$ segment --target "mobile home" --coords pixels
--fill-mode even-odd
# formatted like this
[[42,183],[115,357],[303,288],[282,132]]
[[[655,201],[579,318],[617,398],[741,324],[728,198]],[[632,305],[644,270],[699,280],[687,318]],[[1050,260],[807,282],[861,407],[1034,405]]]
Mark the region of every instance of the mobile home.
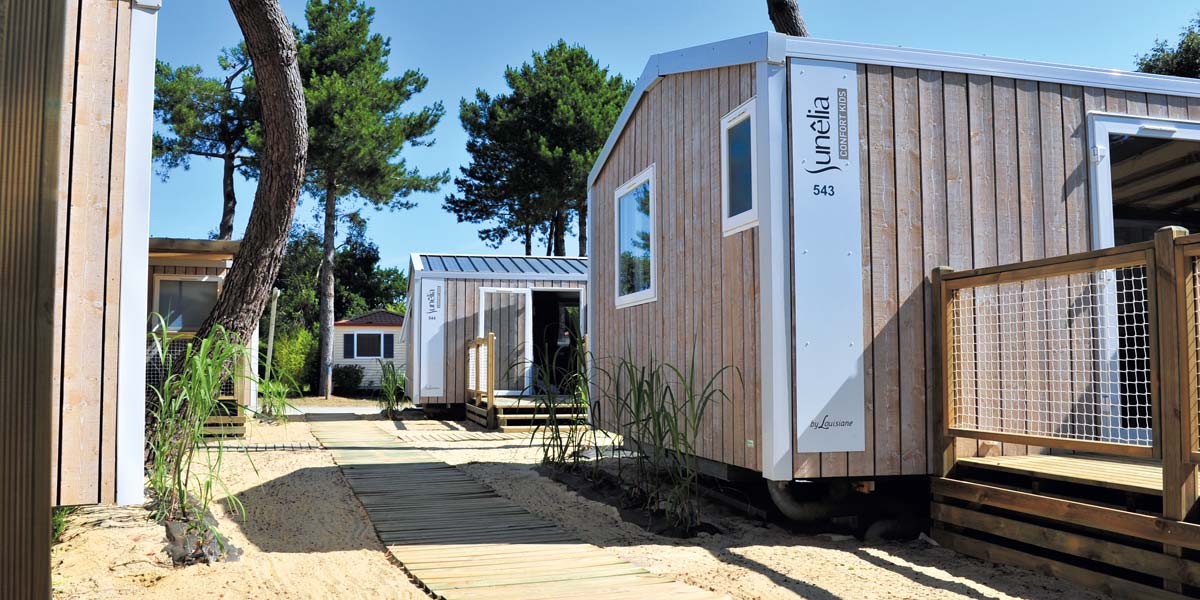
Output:
[[469,375],[471,342],[493,335],[495,351],[490,356],[496,375],[488,378],[497,397],[519,398],[531,394],[535,370],[546,361],[561,360],[567,355],[558,348],[575,349],[579,343],[580,314],[586,311],[587,258],[573,257],[501,256],[432,254],[413,254],[410,266],[410,318],[405,327],[409,390],[414,403],[429,410],[446,408],[470,412],[473,385]]
[[[766,33],[653,56],[588,177],[592,257],[589,286],[589,348],[599,361],[631,351],[682,365],[693,352],[706,374],[727,366],[742,372],[742,385],[727,371],[723,382],[732,399],[710,409],[697,452],[704,460],[752,471],[771,481],[866,480],[935,476],[935,489],[957,497],[989,498],[988,483],[962,492],[966,474],[990,473],[988,482],[1029,482],[1029,502],[1055,502],[1035,493],[1043,486],[1129,487],[1127,469],[1192,486],[1182,497],[1161,482],[1142,499],[1179,527],[1195,500],[1194,465],[1178,466],[1168,411],[1159,411],[1170,386],[1155,384],[1164,352],[1149,350],[1168,328],[1148,321],[1146,305],[1171,299],[1148,290],[1167,280],[1147,262],[1155,230],[1167,224],[1198,229],[1200,201],[1200,80],[786,36]],[[1032,564],[1071,564],[1056,571],[1096,581],[1095,570],[1079,576],[1060,546],[1034,561],[1023,552],[989,549],[973,531],[1003,528],[1017,540],[1025,525],[997,522],[952,498],[937,507],[940,538],[962,550]],[[1114,589],[1179,588],[1179,574],[1160,569],[1133,588],[1104,579]],[[1103,457],[1101,465],[1044,463],[1078,451]],[[930,274],[941,265],[959,270],[934,284]],[[1193,547],[1141,531],[1132,538]],[[1022,271],[997,266],[1022,262]]]

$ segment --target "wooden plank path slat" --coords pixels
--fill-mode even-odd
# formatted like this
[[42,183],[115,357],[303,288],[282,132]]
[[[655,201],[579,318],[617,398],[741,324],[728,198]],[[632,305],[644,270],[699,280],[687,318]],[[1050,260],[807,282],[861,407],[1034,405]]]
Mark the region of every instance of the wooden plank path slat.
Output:
[[555,600],[589,599],[638,600],[650,599],[711,600],[727,597],[654,575],[572,535],[496,494],[493,490],[428,453],[408,446],[368,421],[320,419],[309,420],[313,435],[329,450],[364,507],[381,541],[412,578],[434,597],[446,600],[493,600],[498,599]]

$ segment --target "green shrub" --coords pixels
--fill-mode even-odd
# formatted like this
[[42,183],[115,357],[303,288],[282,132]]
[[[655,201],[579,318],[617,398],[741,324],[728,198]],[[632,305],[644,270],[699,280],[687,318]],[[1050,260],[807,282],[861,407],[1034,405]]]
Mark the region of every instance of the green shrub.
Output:
[[302,393],[312,382],[311,376],[315,374],[315,366],[318,359],[318,342],[312,333],[306,328],[301,328],[291,331],[285,332],[277,336],[273,353],[272,379],[287,382],[292,382],[297,389],[295,391]]
[[270,380],[260,380],[259,385],[259,411],[261,416],[271,419],[276,419],[283,422],[287,422],[286,410],[292,407],[288,401],[288,397],[293,394],[294,386],[286,380],[274,378]]
[[332,382],[334,392],[344,395],[349,395],[357,393],[361,386],[364,375],[364,368],[360,365],[334,365],[332,372]]

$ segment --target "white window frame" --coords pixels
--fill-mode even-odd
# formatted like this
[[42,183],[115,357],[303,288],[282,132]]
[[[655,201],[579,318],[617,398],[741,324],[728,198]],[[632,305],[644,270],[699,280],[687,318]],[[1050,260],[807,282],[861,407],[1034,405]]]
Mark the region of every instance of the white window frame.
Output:
[[[1109,150],[1110,134],[1200,142],[1200,123],[1175,119],[1100,112],[1089,112],[1088,127],[1090,178],[1090,194],[1092,249],[1113,248],[1115,240],[1112,189],[1111,156]],[[1106,367],[1113,372],[1119,371],[1117,341],[1118,337],[1117,291],[1115,279],[1110,275],[1101,282],[1101,297],[1107,299],[1102,304],[1099,341],[1102,355],[1111,363]],[[1114,382],[1111,389],[1101,391],[1116,408],[1110,428],[1121,432],[1122,436],[1129,439],[1151,440],[1153,434],[1151,428],[1124,428],[1120,416],[1121,401],[1118,387]]]
[[[721,148],[721,208],[723,236],[727,236],[758,226],[757,157],[755,110],[757,98],[752,97],[721,118],[720,138]],[[728,130],[748,119],[750,123],[751,206],[748,210],[733,216],[729,216],[729,199]]]
[[[153,294],[152,311],[161,315],[160,306],[161,284],[164,281],[192,281],[215,282],[217,287],[217,293],[218,301],[223,287],[224,277],[216,275],[178,274],[172,274],[156,273],[153,277]],[[182,329],[170,332],[179,335],[187,335],[195,333],[195,330]],[[152,329],[158,327],[156,322],[151,324]],[[163,314],[164,320],[168,317]]]
[[[361,331],[354,331],[354,356],[352,360],[384,360],[384,340],[385,332],[372,330],[365,330]],[[358,339],[360,335],[380,335],[379,356],[361,356],[359,353],[360,344]]]
[[[657,267],[658,241],[656,237],[656,190],[655,163],[651,165],[617,188],[614,193],[614,280],[615,306],[621,308],[657,301]],[[650,239],[651,243],[650,254],[650,284],[647,289],[622,295],[620,289],[620,246],[621,239],[620,218],[620,198],[648,181],[649,203]]]
[[1108,143],[1111,134],[1200,142],[1200,122],[1157,117],[1135,116],[1091,111],[1088,115],[1089,156],[1092,174],[1090,186],[1093,249],[1109,248],[1115,244],[1111,181],[1111,167]]

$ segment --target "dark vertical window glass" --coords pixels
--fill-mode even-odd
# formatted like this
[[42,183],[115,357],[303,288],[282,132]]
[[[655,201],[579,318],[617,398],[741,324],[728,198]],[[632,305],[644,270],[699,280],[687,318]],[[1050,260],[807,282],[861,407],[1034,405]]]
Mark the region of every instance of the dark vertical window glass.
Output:
[[728,217],[732,217],[748,211],[752,209],[752,172],[751,149],[751,119],[747,117],[735,124],[726,131],[727,141],[727,152],[726,163],[728,170],[727,178],[728,184]]

